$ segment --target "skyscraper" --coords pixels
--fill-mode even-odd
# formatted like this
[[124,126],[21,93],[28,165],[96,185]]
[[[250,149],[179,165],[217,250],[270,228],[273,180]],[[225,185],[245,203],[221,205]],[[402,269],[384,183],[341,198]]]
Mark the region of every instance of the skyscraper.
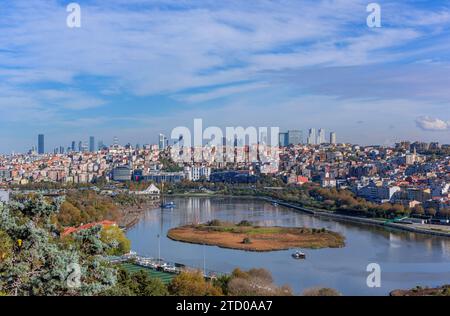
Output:
[[90,152],[94,152],[96,151],[95,148],[95,138],[94,136],[90,136],[89,141],[89,150]]
[[76,142],[74,141],[72,141],[71,146],[71,151],[74,152],[76,151]]
[[309,145],[315,145],[316,143],[316,130],[314,128],[310,128],[312,129],[309,129],[309,133],[308,137],[307,142]]
[[279,133],[279,146],[282,147],[287,147],[289,144],[289,140],[288,133]]
[[330,135],[330,144],[336,144],[337,142],[337,137],[335,132],[331,132]]
[[43,134],[39,134],[38,137],[38,154],[43,154],[45,153],[45,149],[44,136]]
[[288,132],[288,141],[289,145],[297,145],[302,144],[303,140],[302,138],[303,138],[302,132],[298,130],[291,130],[289,131]]
[[168,143],[168,140],[164,134],[159,134],[159,148],[160,150],[164,150],[166,147]]
[[321,145],[319,144],[324,144],[326,141],[325,130],[322,128],[320,128],[318,132],[317,143],[317,144]]

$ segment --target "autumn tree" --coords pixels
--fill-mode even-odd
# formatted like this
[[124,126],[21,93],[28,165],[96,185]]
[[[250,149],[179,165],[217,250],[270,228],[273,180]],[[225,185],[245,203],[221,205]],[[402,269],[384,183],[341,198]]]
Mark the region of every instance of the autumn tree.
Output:
[[211,282],[205,280],[205,279],[201,272],[197,271],[198,272],[183,272],[174,278],[169,285],[169,291],[171,295],[180,296],[219,296],[223,294],[220,288],[215,287]]
[[425,211],[422,205],[418,204],[416,205],[415,205],[413,209],[413,213],[419,215],[424,215],[425,213]]
[[303,296],[341,296],[341,294],[337,291],[333,289],[329,288],[310,288],[312,289],[308,289],[303,292]]
[[273,284],[273,279],[271,273],[264,269],[252,269],[248,271],[243,271],[239,269],[235,269],[232,274],[231,278],[228,282],[228,294],[234,296],[292,296],[292,289],[287,286],[283,286],[279,287]]
[[445,209],[441,209],[439,212],[439,214],[443,217],[448,219],[450,215],[450,208],[443,208]]
[[436,209],[432,208],[428,208],[426,211],[427,215],[434,217],[435,216],[437,212]]

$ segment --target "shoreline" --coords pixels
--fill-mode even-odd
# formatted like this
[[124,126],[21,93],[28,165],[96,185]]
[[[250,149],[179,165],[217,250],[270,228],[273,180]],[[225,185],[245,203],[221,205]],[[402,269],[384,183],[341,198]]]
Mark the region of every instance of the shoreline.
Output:
[[119,208],[121,213],[122,213],[122,217],[118,223],[121,228],[125,231],[129,230],[131,228],[137,224],[141,218],[142,214],[147,210],[150,210],[161,202],[158,200],[149,200],[144,202],[143,202],[138,205],[131,205],[123,206]]
[[169,196],[178,197],[207,197],[212,198],[216,197],[221,198],[232,198],[253,199],[262,200],[271,203],[276,203],[291,209],[297,212],[305,213],[318,218],[322,217],[336,220],[337,221],[341,221],[366,225],[376,226],[384,228],[389,228],[406,232],[410,232],[418,234],[439,237],[450,238],[450,232],[435,231],[413,227],[396,223],[387,222],[374,219],[353,216],[333,213],[325,210],[314,210],[304,207],[292,204],[288,202],[277,200],[270,197],[246,195],[239,196],[239,195],[208,194],[204,193],[198,194],[192,193],[184,194],[180,193],[171,195]]
[[298,206],[285,202],[273,200],[266,198],[262,198],[265,200],[272,203],[274,202],[286,207],[302,212],[307,213],[313,216],[317,217],[321,217],[344,221],[368,225],[372,225],[381,227],[386,228],[386,227],[390,228],[418,234],[423,234],[432,236],[443,237],[450,237],[450,232],[448,233],[444,232],[427,230],[400,224],[396,223],[386,222],[374,219],[353,216],[333,213],[323,210],[317,211]]

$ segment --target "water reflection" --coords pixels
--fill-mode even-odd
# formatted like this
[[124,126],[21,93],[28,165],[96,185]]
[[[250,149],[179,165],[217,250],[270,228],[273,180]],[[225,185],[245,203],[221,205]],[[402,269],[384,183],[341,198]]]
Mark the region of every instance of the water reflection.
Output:
[[[133,249],[144,255],[158,257],[158,235],[161,236],[161,256],[165,259],[203,268],[204,250],[207,269],[228,272],[237,267],[248,269],[254,267],[265,267],[273,273],[275,281],[279,284],[288,284],[298,293],[313,286],[325,286],[335,288],[347,295],[384,295],[396,288],[411,288],[417,285],[434,286],[450,283],[450,239],[426,236],[379,227],[340,222],[295,212],[282,206],[277,206],[257,200],[243,200],[236,198],[178,198],[174,200],[178,207],[172,210],[152,209],[144,213],[140,222],[127,233],[132,242]],[[266,253],[254,253],[188,244],[171,241],[166,237],[168,229],[186,224],[203,222],[218,219],[236,222],[247,220],[262,226],[275,226],[327,228],[344,234],[346,238],[346,248],[338,249],[306,250],[308,256],[307,260],[301,262],[291,259],[291,251],[281,251]],[[382,287],[378,289],[371,289],[366,286],[366,266],[372,262],[380,264],[382,268]]]

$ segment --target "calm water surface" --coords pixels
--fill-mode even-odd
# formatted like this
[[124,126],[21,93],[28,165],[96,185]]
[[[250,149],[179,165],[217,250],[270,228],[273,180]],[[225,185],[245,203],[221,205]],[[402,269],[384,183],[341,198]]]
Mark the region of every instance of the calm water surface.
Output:
[[[204,262],[208,270],[230,272],[237,267],[248,269],[260,266],[271,271],[277,284],[289,284],[297,294],[305,289],[318,286],[335,288],[345,295],[385,295],[396,288],[411,288],[417,285],[430,286],[450,284],[450,239],[417,235],[412,233],[402,232],[376,227],[316,218],[306,214],[296,212],[283,206],[277,206],[258,200],[244,200],[237,198],[174,198],[177,208],[170,210],[155,209],[146,211],[139,222],[126,233],[131,240],[133,250],[144,256],[158,257],[158,235],[160,235],[161,257],[168,261],[177,262],[203,269]],[[169,229],[182,225],[208,221],[213,219],[218,219],[236,222],[248,220],[262,226],[310,227],[325,228],[342,233],[346,238],[346,247],[340,249],[304,250],[307,254],[307,260],[298,261],[291,258],[292,250],[258,253],[224,249],[212,246],[196,245],[172,241],[166,237]],[[373,289],[366,286],[367,275],[366,268],[369,263],[378,263],[382,269],[381,288]]]

